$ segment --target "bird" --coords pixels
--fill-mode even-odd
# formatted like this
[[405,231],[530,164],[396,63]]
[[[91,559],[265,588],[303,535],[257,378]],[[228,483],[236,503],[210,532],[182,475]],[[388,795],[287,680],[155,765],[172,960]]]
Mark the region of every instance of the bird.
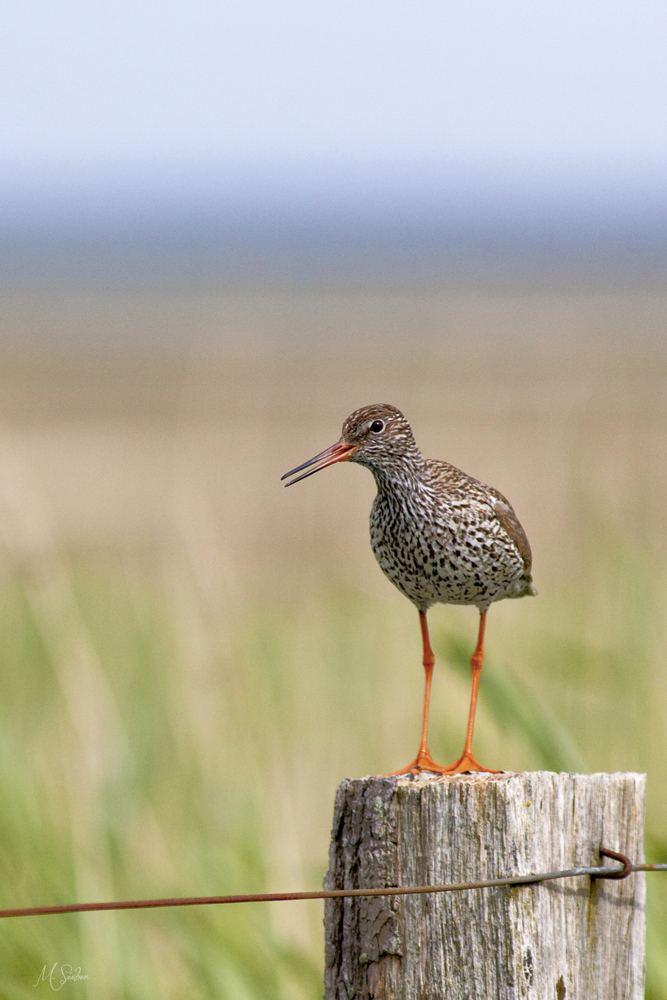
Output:
[[[480,677],[483,663],[486,620],[490,605],[502,599],[537,595],[531,575],[532,557],[529,541],[509,501],[499,492],[444,461],[423,458],[409,423],[401,411],[391,404],[373,404],[356,409],[345,421],[339,441],[281,477],[288,487],[337,462],[350,461],[369,468],[378,487],[370,515],[371,548],[384,575],[417,607],[421,631],[425,685],[421,742],[416,758],[405,767],[388,775],[451,774],[473,771],[500,773],[479,764],[473,754],[473,734]],[[445,767],[434,762],[428,747],[429,702],[435,659],[429,636],[427,612],[434,604],[469,605],[479,609],[478,639],[471,657],[472,685],[466,738],[461,758]]]

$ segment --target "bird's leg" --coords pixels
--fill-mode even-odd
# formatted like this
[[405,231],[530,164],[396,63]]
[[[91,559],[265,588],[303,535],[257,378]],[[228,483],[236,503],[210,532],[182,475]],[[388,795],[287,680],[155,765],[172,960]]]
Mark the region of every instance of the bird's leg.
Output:
[[425,672],[425,690],[423,712],[422,736],[418,754],[414,761],[401,770],[386,776],[392,776],[410,773],[417,774],[422,771],[428,771],[438,773],[444,773],[446,769],[434,762],[429,752],[427,743],[429,710],[432,676],[435,663],[435,657],[430,644],[426,613],[420,611],[419,614],[423,645],[423,664]]
[[477,644],[471,658],[472,680],[471,698],[466,739],[462,756],[459,760],[444,769],[445,773],[462,773],[468,771],[479,771],[493,773],[500,773],[484,767],[477,762],[472,753],[472,744],[477,700],[480,676],[484,657],[484,641],[486,618],[486,612],[481,612]]

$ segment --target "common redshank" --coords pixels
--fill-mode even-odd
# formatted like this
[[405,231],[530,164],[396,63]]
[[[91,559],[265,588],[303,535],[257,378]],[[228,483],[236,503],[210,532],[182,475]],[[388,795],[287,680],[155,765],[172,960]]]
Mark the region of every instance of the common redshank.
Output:
[[[371,547],[382,570],[395,586],[412,601],[418,610],[422,636],[425,686],[421,743],[416,759],[395,774],[428,772],[459,773],[470,771],[496,772],[477,763],[472,751],[476,705],[484,652],[484,638],[487,612],[492,602],[537,594],[531,580],[531,547],[511,505],[502,494],[445,462],[422,458],[408,421],[396,407],[388,404],[376,404],[355,410],[344,423],[340,441],[283,476],[282,480],[303,472],[285,484],[289,486],[334,463],[348,460],[368,467],[374,475],[378,491],[370,515]],[[468,728],[462,756],[452,764],[442,767],[432,759],[427,743],[430,690],[435,659],[430,643],[426,611],[436,603],[476,606],[480,613],[477,644],[471,658],[472,684]]]

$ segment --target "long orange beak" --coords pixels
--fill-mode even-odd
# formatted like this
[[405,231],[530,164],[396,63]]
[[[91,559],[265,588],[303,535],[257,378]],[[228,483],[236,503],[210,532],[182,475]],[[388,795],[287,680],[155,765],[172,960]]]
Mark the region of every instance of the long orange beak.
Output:
[[342,439],[329,448],[282,476],[281,481],[290,477],[304,469],[309,467],[315,465],[311,470],[286,483],[285,486],[291,485],[315,473],[328,466],[341,461],[347,460],[357,446],[348,444]]

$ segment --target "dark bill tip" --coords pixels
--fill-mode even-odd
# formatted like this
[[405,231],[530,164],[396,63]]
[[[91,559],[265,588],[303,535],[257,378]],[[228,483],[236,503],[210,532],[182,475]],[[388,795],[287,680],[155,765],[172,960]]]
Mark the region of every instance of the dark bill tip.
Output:
[[293,476],[297,473],[314,465],[316,467],[286,483],[285,486],[290,486],[297,482],[302,480],[328,466],[337,462],[346,460],[356,447],[340,440],[322,452],[288,472],[281,477],[281,482]]

